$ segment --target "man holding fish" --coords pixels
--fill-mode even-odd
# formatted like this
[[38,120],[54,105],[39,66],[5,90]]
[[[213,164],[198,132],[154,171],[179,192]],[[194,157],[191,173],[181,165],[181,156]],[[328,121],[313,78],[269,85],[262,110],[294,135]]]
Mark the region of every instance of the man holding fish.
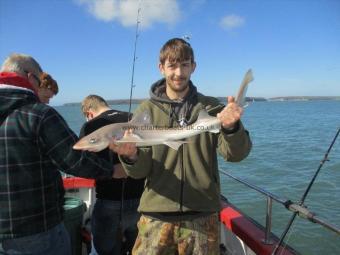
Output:
[[204,254],[219,254],[219,221],[218,214],[220,210],[220,185],[217,158],[217,151],[226,161],[235,162],[241,161],[249,154],[252,144],[248,133],[244,128],[240,120],[243,110],[244,101],[247,84],[252,81],[252,72],[248,71],[242,83],[236,100],[232,97],[228,97],[228,103],[226,107],[215,98],[205,96],[198,92],[190,78],[196,67],[193,50],[188,42],[182,39],[174,38],[165,43],[160,52],[160,59],[159,68],[164,78],[156,82],[151,86],[150,99],[141,103],[130,122],[113,124],[105,126],[84,137],[73,146],[74,149],[96,151],[102,150],[108,146],[120,155],[120,159],[127,174],[133,178],[146,178],[145,188],[138,209],[142,214],[138,224],[139,232],[132,253],[137,255],[148,254]]
[[196,67],[193,50],[188,42],[182,39],[174,38],[165,43],[160,52],[160,59],[159,68],[164,78],[153,84],[150,91],[151,98],[140,105],[134,115],[147,111],[150,115],[151,124],[155,127],[163,127],[173,128],[184,127],[193,123],[203,115],[211,117],[216,116],[221,126],[219,131],[199,132],[193,136],[189,136],[180,146],[177,150],[163,144],[156,144],[152,146],[138,147],[138,142],[134,143],[128,137],[134,137],[134,133],[138,134],[138,127],[134,126],[134,130],[125,132],[126,143],[110,143],[110,148],[119,154],[122,163],[128,175],[134,178],[146,178],[145,188],[140,203],[139,210],[142,214],[138,224],[139,232],[132,254],[219,254],[219,222],[220,200],[220,184],[217,159],[217,151],[223,156],[226,161],[237,162],[242,160],[249,154],[252,144],[248,133],[240,120],[243,110],[241,106],[236,103],[233,97],[228,97],[228,103],[225,108],[216,98],[204,96],[197,91],[190,78]]

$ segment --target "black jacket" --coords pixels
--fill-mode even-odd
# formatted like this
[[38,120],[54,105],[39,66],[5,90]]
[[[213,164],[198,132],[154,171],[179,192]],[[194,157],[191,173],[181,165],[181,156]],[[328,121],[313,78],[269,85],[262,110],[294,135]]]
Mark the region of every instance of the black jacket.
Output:
[[[140,198],[144,188],[144,179],[139,179],[137,180],[129,177],[126,179],[100,178],[96,179],[96,197],[101,199],[119,201],[121,200],[123,188],[123,182],[124,184],[124,199],[138,199]],[[80,137],[87,135],[101,127],[111,124],[115,123],[126,122],[128,121],[128,113],[115,110],[108,110],[84,124],[80,132]],[[117,154],[113,153],[109,149],[105,149],[97,154],[102,158],[112,162],[114,164],[120,163]]]

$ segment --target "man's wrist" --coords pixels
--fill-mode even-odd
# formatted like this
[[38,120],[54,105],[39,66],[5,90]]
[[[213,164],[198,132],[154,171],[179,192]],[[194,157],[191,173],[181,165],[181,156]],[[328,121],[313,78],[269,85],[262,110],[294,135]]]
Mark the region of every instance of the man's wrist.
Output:
[[240,126],[240,121],[238,121],[234,124],[235,125],[229,128],[226,128],[222,127],[223,132],[226,134],[230,134],[234,133],[238,131]]

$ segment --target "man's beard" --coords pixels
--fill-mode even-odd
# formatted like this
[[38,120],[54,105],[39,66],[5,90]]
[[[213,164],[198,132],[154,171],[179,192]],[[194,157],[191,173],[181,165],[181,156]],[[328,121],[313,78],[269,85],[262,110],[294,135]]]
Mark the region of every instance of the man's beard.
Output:
[[[176,86],[173,81],[173,80],[169,78],[167,82],[167,83],[171,89],[172,90],[179,93],[183,92],[188,89],[189,85],[189,80],[185,79],[181,79],[181,84],[180,86]],[[184,86],[183,84],[184,82]]]

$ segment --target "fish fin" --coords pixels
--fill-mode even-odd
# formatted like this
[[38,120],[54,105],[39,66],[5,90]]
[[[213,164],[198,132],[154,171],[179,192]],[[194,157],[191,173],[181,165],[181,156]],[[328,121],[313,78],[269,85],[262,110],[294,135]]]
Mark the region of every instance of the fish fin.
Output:
[[150,115],[148,111],[144,111],[138,114],[133,116],[133,117],[129,123],[131,125],[151,125],[151,119]]
[[201,109],[203,110],[200,110],[197,120],[197,121],[201,119],[208,118],[206,117],[211,117],[205,109]]
[[184,141],[166,141],[162,143],[164,144],[175,150],[179,150],[177,149],[183,144],[187,142]]
[[116,141],[116,143],[137,143],[141,141],[143,141],[143,139],[141,137],[134,133],[130,133],[132,134],[129,134]]
[[246,93],[248,88],[248,84],[255,79],[253,77],[252,71],[250,68],[246,73],[243,80],[241,84],[238,92],[235,98],[235,101],[239,106],[244,107],[246,103]]
[[206,123],[207,121],[214,120],[217,118],[213,116],[210,116],[206,110],[205,109],[201,109],[203,110],[200,110],[198,117],[195,123],[193,124],[196,126],[202,125],[200,124],[202,123]]
[[205,121],[209,119],[214,119],[217,117],[212,116],[211,117],[205,109],[201,109],[203,110],[200,110],[198,117],[196,121],[196,123],[198,123],[203,120]]

